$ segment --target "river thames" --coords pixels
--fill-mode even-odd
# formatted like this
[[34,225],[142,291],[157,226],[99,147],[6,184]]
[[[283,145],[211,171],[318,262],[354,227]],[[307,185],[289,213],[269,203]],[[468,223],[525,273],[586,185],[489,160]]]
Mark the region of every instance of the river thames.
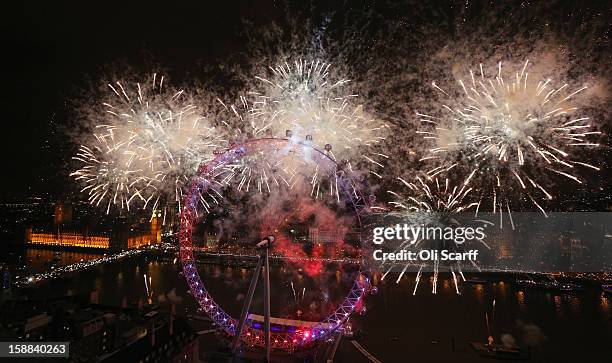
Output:
[[[417,361],[421,362],[472,361],[490,361],[479,357],[469,345],[468,341],[485,341],[487,334],[485,312],[490,315],[492,334],[498,341],[512,342],[531,352],[531,362],[599,362],[612,355],[611,297],[605,295],[593,284],[584,291],[568,294],[552,291],[519,288],[514,282],[517,276],[510,274],[494,274],[478,275],[485,282],[461,285],[461,294],[457,295],[450,276],[441,273],[437,295],[431,295],[428,280],[413,297],[414,275],[406,274],[398,285],[395,281],[398,276],[390,276],[380,282],[380,275],[372,276],[379,293],[366,298],[367,313],[353,316],[351,323],[359,344],[373,356],[384,362]],[[100,303],[110,305],[133,304],[138,301],[146,301],[147,293],[143,278],[145,274],[151,278],[151,293],[154,303],[175,303],[178,315],[198,315],[197,302],[189,293],[178,262],[171,255],[161,256],[143,254],[39,283],[24,291],[30,299],[49,298],[71,294],[87,294],[97,289]],[[307,283],[312,279],[300,271],[287,271],[287,266],[277,266],[271,269],[272,291],[272,316],[286,315],[297,307],[307,316],[309,310],[324,311],[322,299],[332,304],[346,287],[339,271],[331,275],[337,283],[335,289],[340,291],[317,291],[317,286]],[[202,279],[216,300],[233,316],[237,316],[250,280],[252,268],[236,266],[232,267],[209,264],[199,266]],[[3,257],[5,262],[14,263],[18,260],[26,263],[30,272],[41,272],[53,265],[60,266],[102,256],[96,254],[29,249],[15,252]],[[368,362],[367,358],[345,339],[338,348],[335,362]],[[261,291],[256,291],[253,308],[256,313],[261,310]],[[493,299],[496,313],[491,317]]]

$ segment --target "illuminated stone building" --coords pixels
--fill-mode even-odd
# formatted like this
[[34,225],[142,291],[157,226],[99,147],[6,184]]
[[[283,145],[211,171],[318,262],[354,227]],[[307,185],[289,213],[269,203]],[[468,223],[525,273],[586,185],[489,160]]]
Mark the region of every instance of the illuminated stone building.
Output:
[[72,222],[73,210],[72,204],[65,202],[55,202],[54,226],[60,226],[69,224]]
[[98,249],[108,249],[110,246],[110,238],[106,236],[92,236],[77,232],[64,232],[50,233],[37,231],[33,231],[32,228],[28,228],[26,235],[26,244],[39,245],[65,247],[91,248]]
[[115,227],[111,233],[90,234],[86,232],[68,231],[64,231],[59,228],[53,232],[33,230],[31,227],[26,230],[26,244],[55,247],[98,249],[106,249],[117,250],[132,249],[159,243],[161,242],[161,223],[158,217],[153,217],[147,229],[132,230],[123,219],[119,219]]

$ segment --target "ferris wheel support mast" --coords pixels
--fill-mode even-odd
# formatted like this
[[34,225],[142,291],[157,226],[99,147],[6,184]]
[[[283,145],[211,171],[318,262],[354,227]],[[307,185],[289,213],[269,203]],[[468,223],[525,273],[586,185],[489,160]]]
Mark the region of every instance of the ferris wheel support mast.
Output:
[[272,246],[274,240],[274,236],[268,236],[258,243],[256,246],[261,252],[244,302],[241,313],[237,331],[232,343],[232,351],[235,355],[240,339],[247,318],[254,293],[263,267],[264,291],[264,333],[266,352],[266,362],[270,362],[270,352],[271,348],[270,339],[270,291],[269,268],[269,250]]

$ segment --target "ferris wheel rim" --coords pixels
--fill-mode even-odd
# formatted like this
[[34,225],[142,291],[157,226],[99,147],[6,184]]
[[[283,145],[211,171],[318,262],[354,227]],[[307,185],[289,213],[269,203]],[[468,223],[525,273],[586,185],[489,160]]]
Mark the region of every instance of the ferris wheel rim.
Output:
[[[179,234],[179,253],[183,268],[183,272],[192,294],[204,312],[220,327],[230,336],[235,336],[238,325],[238,321],[226,312],[213,298],[204,285],[197,270],[196,261],[193,255],[193,243],[192,239],[194,215],[191,211],[198,207],[193,194],[196,190],[200,193],[203,189],[196,178],[209,173],[213,170],[245,155],[251,150],[249,146],[264,143],[277,143],[286,146],[299,146],[311,149],[336,167],[337,172],[341,172],[343,178],[345,172],[340,170],[338,163],[327,154],[307,143],[301,142],[295,142],[285,138],[261,138],[248,140],[233,145],[208,162],[201,165],[196,174],[192,179],[181,210]],[[353,284],[343,302],[328,316],[306,331],[298,331],[290,333],[272,333],[271,338],[271,347],[277,349],[292,350],[310,344],[325,338],[339,329],[345,324],[358,305],[362,303],[369,280],[362,273],[361,264]],[[264,346],[264,341],[261,331],[247,324],[241,333],[240,339],[252,346]],[[361,226],[360,214],[352,196],[360,198],[356,191],[350,191],[348,195],[356,212],[358,222]]]

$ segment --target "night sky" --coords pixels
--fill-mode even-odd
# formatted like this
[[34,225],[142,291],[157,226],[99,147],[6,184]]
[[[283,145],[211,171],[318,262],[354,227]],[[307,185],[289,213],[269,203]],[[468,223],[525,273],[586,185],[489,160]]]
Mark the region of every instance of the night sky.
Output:
[[[196,2],[192,4],[167,2],[162,6],[147,2],[139,3],[42,2],[27,1],[6,10],[2,25],[4,69],[3,106],[3,140],[1,144],[5,173],[1,181],[2,199],[35,195],[60,196],[72,190],[68,176],[70,155],[76,147],[63,135],[75,124],[71,100],[79,97],[79,91],[98,78],[103,69],[123,64],[148,69],[152,64],[161,66],[173,81],[185,82],[189,77],[205,77],[202,65],[219,64],[244,51],[246,39],[243,30],[247,22],[263,27],[272,22],[286,24],[287,6],[315,20],[330,14],[333,20],[342,19],[335,31],[340,30],[354,14],[377,13],[361,35],[365,51],[385,48],[385,68],[394,71],[392,57],[407,59],[406,54],[396,50],[394,44],[403,40],[380,31],[367,32],[389,20],[404,28],[412,40],[431,36],[453,38],[459,27],[447,25],[462,23],[464,28],[481,26],[482,13],[491,14],[489,2],[441,2],[427,6],[419,2],[335,2],[322,4],[288,5],[282,2],[260,1]],[[571,39],[572,34],[581,32],[580,24],[589,24],[586,36],[593,38],[586,52],[596,72],[607,73],[604,77],[609,79],[610,62],[609,31],[612,12],[607,2],[579,2],[553,1],[545,5],[516,2],[496,8],[498,22],[502,17],[517,34],[537,32],[544,25],[562,39]],[[413,44],[402,49],[419,51],[425,45]],[[217,86],[223,88],[222,78]],[[609,127],[608,116],[604,129]]]
[[234,5],[232,9],[206,6],[201,2],[199,6],[161,7],[141,4],[123,3],[118,7],[105,3],[95,7],[85,2],[24,2],[21,7],[15,7],[3,23],[5,72],[5,124],[2,151],[6,173],[2,181],[3,195],[27,195],[39,192],[52,192],[67,180],[53,171],[59,168],[65,173],[66,150],[72,148],[62,138],[62,126],[70,124],[70,100],[78,94],[80,88],[86,86],[85,81],[95,77],[102,68],[117,62],[126,62],[136,67],[157,61],[172,70],[180,72],[187,68],[192,72],[197,71],[197,63],[224,56],[239,47],[237,32],[229,30],[239,26],[243,14],[267,14],[275,12],[273,6],[264,8],[260,6]]

